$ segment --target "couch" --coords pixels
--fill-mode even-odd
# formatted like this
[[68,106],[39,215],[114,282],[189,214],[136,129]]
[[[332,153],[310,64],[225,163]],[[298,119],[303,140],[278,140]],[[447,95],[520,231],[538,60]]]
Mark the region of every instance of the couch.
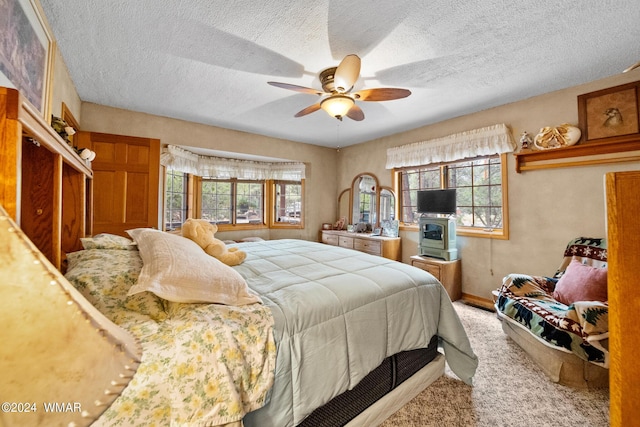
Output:
[[606,239],[579,237],[569,242],[565,248],[563,260],[555,273],[551,277],[520,274],[510,274],[505,277],[500,288],[494,292],[496,312],[506,334],[517,343],[551,380],[568,386],[595,388],[608,387],[609,352],[608,347],[607,258]]

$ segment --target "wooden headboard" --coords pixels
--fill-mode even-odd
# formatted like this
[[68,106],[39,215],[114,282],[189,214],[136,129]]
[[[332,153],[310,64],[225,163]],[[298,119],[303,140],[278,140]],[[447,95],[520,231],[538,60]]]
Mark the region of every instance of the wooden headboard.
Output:
[[93,173],[90,164],[81,159],[73,147],[60,137],[33,106],[15,89],[0,87],[0,203],[42,253],[60,270],[66,253],[81,249],[79,238],[91,233],[91,193]]

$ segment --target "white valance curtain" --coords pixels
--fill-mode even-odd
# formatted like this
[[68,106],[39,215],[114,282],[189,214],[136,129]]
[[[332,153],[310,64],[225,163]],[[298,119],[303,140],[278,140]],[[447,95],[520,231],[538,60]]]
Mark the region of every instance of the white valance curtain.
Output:
[[386,169],[416,166],[437,163],[448,162],[486,155],[499,154],[516,150],[516,145],[509,129],[504,123],[450,135],[445,137],[428,140],[387,149]]
[[160,161],[162,165],[170,169],[205,177],[224,179],[233,178],[251,180],[265,180],[269,179],[299,181],[305,178],[305,164],[296,162],[263,162],[206,156],[198,155],[189,151],[173,145],[169,145],[163,149]]

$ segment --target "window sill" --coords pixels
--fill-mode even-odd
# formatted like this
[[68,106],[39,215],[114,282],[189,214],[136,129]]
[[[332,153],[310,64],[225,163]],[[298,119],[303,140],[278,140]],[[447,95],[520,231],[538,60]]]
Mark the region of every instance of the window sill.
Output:
[[265,224],[217,224],[218,228],[218,231],[222,232],[225,231],[254,230],[270,228]]
[[[508,232],[503,229],[490,229],[480,228],[460,227],[456,227],[456,235],[459,236],[486,238],[505,240],[509,240]],[[405,225],[407,224],[399,226],[401,231],[418,232],[418,225]]]

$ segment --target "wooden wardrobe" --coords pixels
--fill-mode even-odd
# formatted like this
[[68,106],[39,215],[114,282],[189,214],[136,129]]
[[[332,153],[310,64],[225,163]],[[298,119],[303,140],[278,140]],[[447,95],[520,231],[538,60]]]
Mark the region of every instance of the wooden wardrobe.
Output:
[[640,407],[637,402],[640,391],[640,365],[636,359],[640,348],[640,330],[637,319],[640,308],[640,298],[637,285],[640,274],[640,221],[638,217],[640,213],[640,171],[623,172],[609,173],[605,176],[607,216],[608,264],[609,332],[609,349],[611,357],[610,366],[610,425],[614,427],[622,427],[638,425],[640,417]]

